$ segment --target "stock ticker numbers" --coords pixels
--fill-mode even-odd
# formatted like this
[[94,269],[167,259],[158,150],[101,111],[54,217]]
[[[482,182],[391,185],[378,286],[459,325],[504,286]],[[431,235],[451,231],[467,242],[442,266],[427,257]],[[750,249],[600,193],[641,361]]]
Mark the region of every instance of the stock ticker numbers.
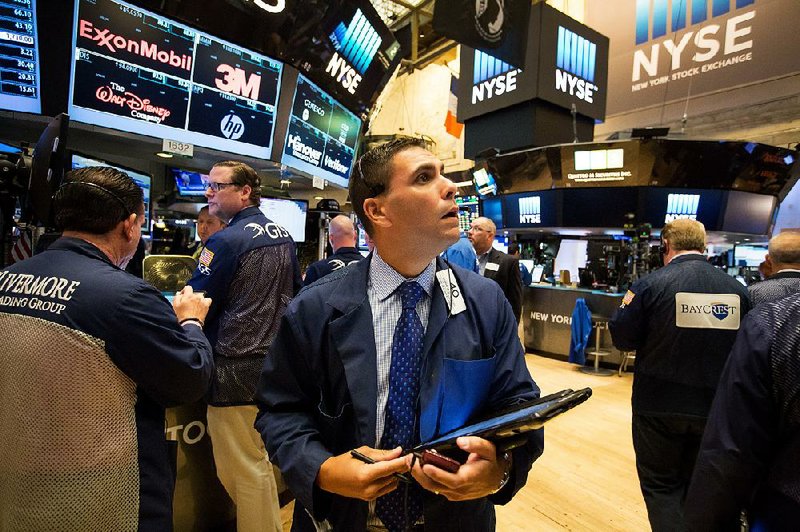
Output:
[[[77,107],[160,126],[165,126],[200,135],[196,138],[187,136],[187,141],[211,147],[232,149],[231,145],[220,145],[206,135],[223,142],[234,141],[264,148],[270,146],[281,71],[281,63],[115,0],[79,0],[76,22],[74,79],[72,104]],[[166,131],[156,129],[144,131],[139,127],[136,131],[155,136],[168,136]],[[121,124],[95,116],[90,119],[96,123],[111,122],[110,127],[122,128]]]
[[35,7],[33,0],[2,0],[0,4],[0,94],[8,96],[38,99],[37,67],[38,55],[36,47]]

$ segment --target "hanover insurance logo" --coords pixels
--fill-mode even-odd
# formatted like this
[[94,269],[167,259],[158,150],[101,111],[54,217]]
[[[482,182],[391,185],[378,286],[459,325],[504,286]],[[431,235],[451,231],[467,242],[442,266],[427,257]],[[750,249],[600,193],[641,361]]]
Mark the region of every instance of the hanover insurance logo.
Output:
[[[670,81],[691,77],[752,60],[752,22],[757,14],[755,9],[744,9],[755,4],[755,0],[650,0],[636,0],[635,23],[635,44],[638,48],[634,52],[632,70],[632,91],[638,91]],[[665,64],[660,64],[659,58],[664,53],[671,59]],[[723,22],[711,20],[723,16],[728,18]],[[644,76],[648,81],[641,81]]]
[[537,224],[541,223],[541,208],[540,197],[536,196],[531,197],[518,198],[519,216],[519,220],[521,224]]
[[569,95],[574,96],[589,103],[593,103],[593,94],[599,87],[593,83],[595,79],[597,45],[585,38],[559,25],[557,40],[556,68],[556,89]]
[[382,41],[381,38],[360,9],[358,9],[347,28],[341,21],[330,35],[331,41],[336,51],[325,69],[353,95],[364,74],[369,67]]
[[473,62],[473,82],[471,102],[475,104],[502,94],[514,91],[517,87],[517,75],[521,70],[490,55],[479,50],[475,50]]
[[692,194],[668,194],[668,203],[664,223],[668,223],[678,219],[689,219],[696,220],[700,197],[700,195]]

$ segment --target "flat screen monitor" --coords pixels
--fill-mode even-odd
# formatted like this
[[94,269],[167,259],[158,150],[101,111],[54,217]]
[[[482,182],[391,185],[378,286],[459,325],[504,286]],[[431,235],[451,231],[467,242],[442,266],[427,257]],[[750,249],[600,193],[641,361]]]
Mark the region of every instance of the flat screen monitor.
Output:
[[541,282],[544,271],[545,265],[534,265],[531,271],[532,281],[534,283]]
[[269,198],[261,198],[259,208],[266,217],[284,228],[288,231],[295,242],[305,242],[305,232],[306,218],[308,207],[308,202],[304,200]]
[[765,245],[736,245],[734,248],[734,266],[758,267],[763,262],[768,251],[768,247]]
[[144,204],[145,208],[145,222],[142,228],[142,233],[149,233],[150,229],[150,208],[152,179],[150,175],[119,165],[110,163],[106,161],[81,155],[82,154],[72,153],[71,169],[75,169],[98,166],[115,168],[129,175],[143,191]]
[[502,197],[494,197],[492,198],[481,199],[480,206],[481,215],[492,220],[498,229],[505,227],[504,226]]
[[329,6],[325,17],[318,24],[307,15],[302,18],[302,27],[307,31],[298,31],[290,38],[283,56],[291,63],[345,106],[359,114],[365,114],[385,84],[401,61],[400,44],[374,7],[375,3],[364,0],[346,0],[334,2],[293,2],[297,4],[325,5]]
[[361,124],[361,120],[321,89],[302,75],[298,75],[298,79],[293,101],[281,162],[308,174],[323,178],[340,187],[347,188],[351,169],[354,161]]
[[0,85],[0,109],[41,114],[40,71],[36,8],[36,0],[8,0],[0,4]]
[[456,202],[459,208],[459,225],[460,231],[465,232],[469,230],[472,222],[475,219],[479,216],[479,203],[478,196],[474,195],[464,196],[459,195],[455,197]]
[[767,234],[774,215],[777,199],[773,196],[740,191],[729,191],[724,218],[722,224],[722,230],[731,232],[761,235]]
[[525,228],[554,227],[558,226],[556,190],[527,193],[512,194],[503,196],[505,220],[507,228]]
[[661,228],[667,223],[682,218],[694,219],[704,224],[707,231],[720,231],[720,216],[722,209],[724,197],[724,192],[720,190],[646,187],[642,189],[643,197],[641,202],[642,208],[639,217],[639,223],[650,223],[653,228]]
[[369,251],[369,247],[367,243],[367,234],[364,228],[359,224],[357,227],[358,232],[358,236],[357,245],[359,251]]
[[69,113],[73,120],[159,138],[172,139],[233,153],[267,159],[271,153],[275,108],[277,104],[282,63],[118,0],[76,0],[73,35],[73,61],[70,84]]
[[170,168],[169,171],[175,182],[179,196],[194,196],[205,197],[205,185],[204,181],[208,178],[208,174],[203,174],[199,172],[176,168]]
[[479,168],[473,171],[473,181],[477,194],[482,197],[493,195],[497,194],[497,184],[493,175],[485,168]]

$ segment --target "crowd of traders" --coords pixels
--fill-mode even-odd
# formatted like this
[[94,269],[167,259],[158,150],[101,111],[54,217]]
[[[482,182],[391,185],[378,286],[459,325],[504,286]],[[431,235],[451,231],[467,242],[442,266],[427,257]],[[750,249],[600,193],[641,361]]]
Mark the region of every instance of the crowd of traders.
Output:
[[[296,500],[293,530],[491,530],[495,527],[494,504],[506,504],[525,483],[532,463],[543,452],[543,430],[532,431],[512,450],[475,436],[457,440],[464,462],[452,473],[404,451],[477,418],[539,397],[539,389],[528,372],[517,332],[521,303],[520,272],[516,260],[491,249],[495,229],[490,219],[476,219],[461,246],[454,184],[442,176],[442,163],[416,139],[401,139],[371,150],[360,158],[350,182],[351,201],[375,248],[366,260],[356,256],[354,227],[347,217],[334,218],[330,233],[335,255],[307,269],[304,290],[292,239],[258,209],[260,179],[252,167],[230,160],[211,168],[206,186],[210,214],[228,225],[204,240],[195,274],[170,305],[152,286],[122,271],[137,249],[144,212],[141,191],[127,175],[111,168],[88,168],[70,173],[53,199],[61,238],[46,251],[0,272],[0,392],[0,530],[68,529],[171,530],[173,480],[170,448],[164,437],[164,408],[205,397],[217,475],[236,506],[238,530],[281,530],[277,491],[270,460],[277,465]],[[653,530],[736,528],[741,510],[749,509],[751,521],[778,529],[800,521],[797,391],[800,289],[800,237],[784,232],[769,243],[775,277],[752,289],[753,311],[749,291],[704,260],[705,232],[698,222],[676,219],[661,232],[665,267],[635,282],[610,324],[616,346],[638,352],[633,395],[633,431],[636,465]],[[466,256],[466,269],[455,265]]]

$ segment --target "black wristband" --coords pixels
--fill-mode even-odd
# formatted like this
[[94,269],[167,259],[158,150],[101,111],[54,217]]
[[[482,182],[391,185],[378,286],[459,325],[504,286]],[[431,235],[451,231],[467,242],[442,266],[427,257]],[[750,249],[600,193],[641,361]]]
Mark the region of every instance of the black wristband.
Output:
[[183,325],[186,323],[196,322],[201,328],[204,327],[204,323],[201,319],[192,317],[194,318],[185,318],[179,321],[179,325]]

